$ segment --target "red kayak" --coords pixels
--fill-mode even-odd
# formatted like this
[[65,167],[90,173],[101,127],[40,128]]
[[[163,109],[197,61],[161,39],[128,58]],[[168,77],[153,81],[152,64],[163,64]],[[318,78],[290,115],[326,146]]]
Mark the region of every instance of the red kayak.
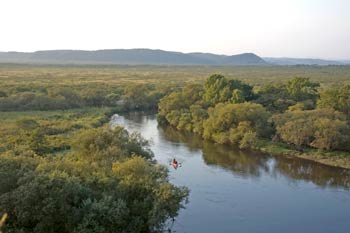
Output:
[[172,165],[176,170],[178,167],[178,163],[177,162],[173,162]]

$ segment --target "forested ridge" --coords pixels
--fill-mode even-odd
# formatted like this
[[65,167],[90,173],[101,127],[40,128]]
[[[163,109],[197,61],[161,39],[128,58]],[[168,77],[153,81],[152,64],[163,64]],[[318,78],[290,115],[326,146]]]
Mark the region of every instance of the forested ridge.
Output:
[[89,51],[85,50],[51,50],[37,51],[32,53],[16,52],[0,52],[0,62],[32,63],[65,64],[75,63],[80,64],[128,64],[179,65],[224,65],[228,66],[247,65],[266,65],[267,63],[260,57],[252,53],[246,53],[234,55],[220,55],[208,53],[185,53],[160,50],[146,49],[106,49],[104,50]]

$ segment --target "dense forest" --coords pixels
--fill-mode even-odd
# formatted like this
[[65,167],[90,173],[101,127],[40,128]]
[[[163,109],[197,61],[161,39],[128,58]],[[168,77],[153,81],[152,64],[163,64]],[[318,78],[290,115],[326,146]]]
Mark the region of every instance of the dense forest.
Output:
[[350,85],[346,85],[340,88],[326,90],[319,93],[317,88],[321,85],[307,78],[297,77],[290,80],[286,84],[274,85],[266,85],[257,92],[253,92],[254,87],[239,80],[228,79],[221,75],[211,75],[203,85],[197,84],[188,85],[179,91],[175,91],[164,97],[159,104],[159,121],[173,126],[180,130],[190,131],[201,135],[205,139],[209,139],[221,144],[234,144],[242,148],[259,148],[259,141],[262,139],[285,143],[291,148],[302,151],[309,148],[313,148],[323,151],[350,151],[349,119],[350,115]]
[[148,147],[148,143],[137,133],[129,133],[121,127],[100,126],[95,122],[100,122],[100,114],[95,111],[101,111],[108,116],[109,110],[98,109],[86,110],[82,109],[65,112],[59,111],[34,114],[32,112],[24,113],[19,118],[18,113],[8,113],[2,116],[7,125],[2,127],[8,135],[2,138],[0,161],[0,206],[1,212],[6,212],[8,216],[4,230],[9,232],[158,232],[164,228],[166,220],[176,216],[178,211],[186,199],[188,192],[185,187],[176,187],[168,182],[167,168],[153,162],[153,154]]
[[[148,142],[138,134],[129,132],[120,127],[111,127],[108,123],[112,114],[134,111],[158,111],[159,124],[168,124],[178,130],[199,134],[202,138],[222,144],[236,145],[243,149],[249,148],[277,154],[320,156],[333,158],[341,156],[342,166],[349,163],[350,138],[349,131],[350,96],[349,67],[325,67],[303,66],[278,68],[274,67],[207,67],[125,66],[53,66],[0,64],[0,216],[6,216],[0,222],[3,232],[158,232],[167,228],[167,220],[174,218],[186,202],[189,192],[185,187],[177,187],[169,182],[167,169],[156,163]],[[224,75],[210,75],[219,72]]]

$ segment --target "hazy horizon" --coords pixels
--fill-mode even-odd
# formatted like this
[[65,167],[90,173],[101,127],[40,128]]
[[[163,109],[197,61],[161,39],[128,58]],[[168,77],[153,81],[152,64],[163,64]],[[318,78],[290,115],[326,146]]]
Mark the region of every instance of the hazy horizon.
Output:
[[[209,52],[201,51],[194,51],[188,52],[169,50],[160,49],[142,48],[115,48],[105,49],[101,48],[103,49],[90,50],[86,49],[49,49],[45,50],[27,51],[0,51],[1,52],[10,52],[27,53],[31,53],[43,51],[89,51],[94,52],[92,51],[111,50],[135,50],[140,49],[158,50],[170,52],[182,53],[186,54],[193,53],[208,53],[218,55],[222,55],[227,56],[243,54],[248,53],[253,53],[248,51],[243,53],[235,54],[226,54]],[[254,53],[255,54],[260,57],[263,58],[278,58],[282,59],[284,58],[289,59],[287,58],[296,59],[318,59],[322,60],[339,61],[350,61],[350,58],[340,59],[325,58],[315,57],[295,57],[279,56],[273,57],[269,56],[265,56],[258,54]]]
[[243,0],[189,1],[181,0],[174,2],[168,2],[160,0],[140,1],[135,0],[127,1],[115,1],[103,0],[97,1],[69,0],[53,1],[35,0],[31,1],[11,0],[5,0],[0,3],[2,11],[0,18],[0,24],[2,31],[0,51],[33,52],[43,50],[90,50],[146,48],[187,53],[198,52],[231,55],[245,53],[254,53],[262,57],[291,58],[303,58],[337,60],[350,60],[350,13],[350,1],[344,0],[311,0],[307,1],[299,0]]

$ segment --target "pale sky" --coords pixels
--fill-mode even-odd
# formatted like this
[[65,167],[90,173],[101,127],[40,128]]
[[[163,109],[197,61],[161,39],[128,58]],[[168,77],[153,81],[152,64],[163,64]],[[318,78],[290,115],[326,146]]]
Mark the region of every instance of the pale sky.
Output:
[[209,52],[228,55],[249,52],[253,52],[260,56],[321,58],[336,59],[350,59],[350,0],[171,0],[34,0],[0,0],[0,51],[29,51],[59,49],[82,49],[87,50],[129,48],[147,48],[186,52]]

